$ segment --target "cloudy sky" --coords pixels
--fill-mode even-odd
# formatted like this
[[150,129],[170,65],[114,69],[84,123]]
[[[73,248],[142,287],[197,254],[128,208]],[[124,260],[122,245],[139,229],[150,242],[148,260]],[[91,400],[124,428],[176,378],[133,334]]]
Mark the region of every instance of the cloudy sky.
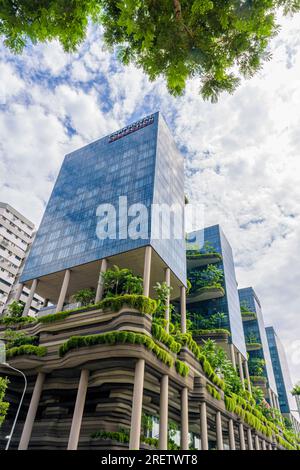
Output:
[[25,51],[22,56],[13,56],[1,45],[0,78],[0,200],[9,203],[38,225],[62,161],[64,154],[154,111],[161,110],[186,158],[186,191],[191,202],[205,204],[205,225],[220,223],[233,247],[237,268],[239,287],[253,286],[261,300],[267,324],[273,324],[281,336],[288,353],[294,382],[300,378],[300,102],[300,16],[283,20],[281,33],[271,43],[273,58],[256,78],[244,83],[233,96],[224,95],[216,105],[204,102],[198,94],[199,82],[189,82],[185,96],[176,99],[169,96],[162,80],[151,84],[143,74],[132,66],[124,68],[102,46],[100,33],[91,29],[87,40],[76,55],[65,54],[57,43],[36,46]]

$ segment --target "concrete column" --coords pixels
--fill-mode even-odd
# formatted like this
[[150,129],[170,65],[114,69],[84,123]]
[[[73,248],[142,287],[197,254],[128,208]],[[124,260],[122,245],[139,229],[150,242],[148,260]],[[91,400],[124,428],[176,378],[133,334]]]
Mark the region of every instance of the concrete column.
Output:
[[69,284],[71,271],[68,268],[65,272],[65,273],[61,289],[59,297],[57,304],[55,313],[57,313],[61,311],[62,310],[66,295]]
[[247,436],[248,446],[248,450],[253,450],[253,442],[251,428],[248,428],[247,431]]
[[146,246],[145,250],[144,261],[144,265],[143,286],[143,295],[149,297],[150,287],[151,266],[151,260],[152,250],[151,246]]
[[246,450],[245,436],[244,433],[244,427],[242,423],[239,423],[239,432],[240,446],[240,450]]
[[100,302],[98,301],[102,300],[104,288],[103,279],[103,274],[106,272],[108,263],[107,259],[103,258],[105,259],[102,259],[101,264],[99,276],[97,286],[95,298],[95,303]]
[[266,442],[263,438],[262,443],[262,450],[267,450],[266,443]]
[[273,450],[272,444],[270,442],[268,445],[268,450],[271,451]]
[[16,298],[12,299],[18,302],[19,301],[23,291],[24,285],[23,283],[19,283],[18,286],[15,297]]
[[236,370],[236,362],[235,353],[234,346],[231,342],[230,347],[230,351],[231,361],[233,365],[233,366]]
[[260,450],[260,447],[259,438],[257,434],[255,434],[255,438],[254,440],[255,446],[255,450]]
[[26,418],[23,429],[18,448],[20,450],[27,450],[31,436],[34,422],[36,415],[41,395],[45,378],[45,374],[40,372],[39,372],[37,376],[30,403]]
[[188,398],[188,388],[184,387],[181,392],[181,450],[189,450],[189,419]]
[[272,390],[269,387],[269,393],[270,405],[272,408],[276,408],[276,406],[274,402],[274,399]]
[[229,444],[230,450],[236,450],[235,438],[234,427],[234,423],[232,419],[230,419],[228,423],[229,440]]
[[89,370],[86,369],[82,369],[81,372],[74,411],[72,421],[71,429],[69,437],[68,446],[67,450],[77,450],[79,439],[84,408],[86,396],[88,385],[89,374]]
[[47,307],[49,303],[49,299],[46,298],[46,300],[45,298],[42,306],[43,308]]
[[143,397],[144,381],[145,359],[139,359],[136,364],[135,368],[134,387],[133,392],[132,409],[131,422],[130,437],[129,450],[139,450],[140,446],[141,421],[142,411]]
[[224,450],[223,442],[222,425],[222,420],[221,413],[222,412],[218,411],[216,413],[216,432],[217,446],[217,450]]
[[280,412],[280,406],[279,399],[277,395],[273,395],[275,396],[275,401],[277,405],[277,408]]
[[208,450],[208,433],[207,420],[207,416],[206,403],[202,402],[200,406],[200,422],[201,430],[200,428],[201,434],[201,450]]
[[160,382],[160,407],[159,430],[159,450],[168,450],[168,388],[169,390],[168,383],[168,375],[163,375]]
[[246,359],[244,362],[245,373],[247,382],[247,387],[249,392],[252,393],[250,377],[249,373],[248,362]]
[[[166,323],[166,332],[169,333],[170,314],[170,295],[168,295],[166,301],[165,317]],[[165,271],[165,282],[168,287],[170,287],[170,268],[166,268]]]
[[186,333],[186,289],[183,285],[180,289],[180,303],[181,321],[181,333],[184,334]]
[[27,298],[25,306],[23,312],[22,316],[27,316],[29,312],[31,305],[38,283],[38,279],[34,279],[32,283],[28,298]]
[[245,389],[244,376],[242,360],[242,357],[240,352],[239,351],[237,355],[238,357],[238,361],[239,373],[243,388],[244,389]]

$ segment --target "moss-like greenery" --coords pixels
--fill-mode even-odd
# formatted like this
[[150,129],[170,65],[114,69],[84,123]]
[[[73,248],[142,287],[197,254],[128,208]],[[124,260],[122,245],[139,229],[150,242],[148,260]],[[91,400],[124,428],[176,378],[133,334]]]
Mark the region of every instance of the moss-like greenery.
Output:
[[0,377],[0,428],[5,418],[9,407],[9,403],[5,401],[4,400],[7,387],[9,382],[7,378],[5,377]]
[[14,347],[10,349],[7,350],[6,355],[7,359],[17,356],[24,355],[34,355],[40,357],[45,356],[47,350],[45,347],[41,346],[37,346],[26,344],[28,345],[22,345],[18,347]]
[[215,259],[215,258],[221,261],[222,260],[222,256],[221,254],[216,252],[206,253],[196,252],[198,251],[189,250],[191,251],[187,251],[186,254],[188,260],[207,259]]
[[184,377],[188,376],[190,368],[189,367],[189,366],[182,361],[178,359],[176,359],[175,362],[175,366],[176,370],[180,375]]
[[114,331],[101,334],[86,336],[73,336],[62,345],[59,350],[59,355],[62,357],[70,350],[102,344],[135,344],[144,345],[146,348],[154,353],[156,357],[169,367],[173,367],[174,360],[170,353],[158,346],[150,336],[143,334],[126,331]]
[[16,326],[23,325],[24,325],[37,322],[37,319],[35,318],[30,316],[18,317],[5,316],[0,319],[0,324],[7,326],[11,326],[18,325]]
[[117,311],[126,306],[132,308],[139,310],[140,313],[152,315],[156,311],[157,305],[156,301],[148,297],[142,295],[132,294],[127,294],[118,296],[111,297],[107,297],[97,304],[104,310],[108,310],[109,309],[113,311]]
[[216,400],[221,400],[221,398],[222,398],[220,393],[219,393],[217,389],[209,384],[206,385],[207,390],[213,398],[218,399]]
[[224,391],[226,386],[224,381],[216,374],[209,362],[206,358],[201,352],[200,348],[189,333],[184,334],[178,334],[175,339],[180,342],[190,350],[195,356],[201,365],[206,376],[217,386]]
[[207,336],[216,334],[231,336],[231,334],[229,330],[221,328],[215,328],[211,329],[198,329],[192,330],[194,336],[195,335],[199,335],[199,336],[203,335]]
[[86,310],[99,309],[117,311],[126,306],[137,309],[140,313],[152,315],[156,310],[156,301],[142,295],[131,294],[122,295],[113,297],[108,297],[99,302],[95,304],[89,304],[83,307],[79,307],[74,309],[69,310],[47,315],[38,319],[39,323],[50,323],[63,320],[74,313],[88,311]]
[[253,382],[261,382],[266,383],[267,381],[266,377],[262,376],[250,376],[250,380]]
[[180,343],[176,341],[172,335],[168,334],[162,326],[155,322],[153,322],[152,325],[152,334],[156,339],[164,344],[174,353],[179,353],[182,347]]

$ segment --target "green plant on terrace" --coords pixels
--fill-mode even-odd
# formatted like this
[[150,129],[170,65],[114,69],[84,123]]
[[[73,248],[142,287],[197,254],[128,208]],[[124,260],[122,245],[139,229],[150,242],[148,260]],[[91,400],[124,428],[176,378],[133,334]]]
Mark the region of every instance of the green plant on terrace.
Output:
[[[165,318],[167,306],[167,300],[171,293],[172,287],[168,286],[165,281],[161,283],[157,282],[154,288],[157,298],[157,309],[153,317],[153,320],[158,323],[162,326],[166,326]],[[172,319],[174,311],[174,307],[171,303],[169,306],[169,318],[172,323]]]
[[95,289],[93,288],[86,288],[88,289],[84,289],[80,290],[73,295],[73,299],[77,302],[80,302],[82,306],[86,306],[90,304],[93,304],[95,300]]
[[131,270],[126,268],[122,268],[122,269],[115,265],[112,269],[108,269],[103,275],[104,291],[105,296],[109,297],[127,294],[132,294],[143,295],[143,279],[139,276],[135,276]]
[[4,335],[3,336],[7,343],[6,345],[7,349],[10,349],[14,347],[18,347],[26,344],[37,345],[39,341],[39,337],[37,336],[29,336],[27,335],[23,332],[16,331],[11,329],[7,329],[4,333]]
[[296,384],[298,385],[295,385],[291,392],[293,396],[300,396],[300,385]]
[[258,338],[257,334],[256,334],[253,331],[249,332],[246,336],[246,343],[249,344],[259,344],[260,342],[259,338]]
[[258,358],[250,358],[250,359],[248,362],[250,376],[263,376],[264,374],[265,367],[265,363],[264,359]]
[[216,373],[222,377],[226,384],[226,389],[235,393],[240,393],[242,390],[242,384],[238,375],[230,360],[228,359],[226,354],[224,350],[218,346],[212,339],[206,340],[201,348],[201,352],[207,359]]
[[209,265],[203,269],[199,268],[195,268],[190,270],[188,275],[192,286],[190,292],[192,294],[202,288],[207,287],[222,287],[222,283],[224,274],[222,269],[218,268],[214,265]]
[[12,318],[17,318],[22,317],[23,312],[25,303],[21,301],[12,301],[8,306],[8,316]]
[[9,403],[5,401],[4,400],[7,387],[9,382],[7,378],[1,377],[0,378],[0,428],[5,418],[9,407]]

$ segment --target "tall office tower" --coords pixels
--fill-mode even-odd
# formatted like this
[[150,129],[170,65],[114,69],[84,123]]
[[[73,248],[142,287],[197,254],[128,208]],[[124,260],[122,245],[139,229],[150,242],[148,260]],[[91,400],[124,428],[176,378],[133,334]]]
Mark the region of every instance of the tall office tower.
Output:
[[247,350],[249,357],[248,363],[250,375],[254,384],[261,387],[265,391],[265,396],[268,400],[270,405],[275,408],[279,408],[277,391],[267,339],[265,329],[264,321],[260,302],[253,288],[249,287],[238,290],[241,307],[241,310]]
[[286,356],[284,348],[280,339],[272,326],[268,326],[266,330],[267,337],[270,353],[275,379],[278,393],[280,409],[282,414],[286,417],[291,420],[295,430],[299,433],[300,431],[300,425],[298,417],[296,400],[291,393],[293,387]]
[[[170,281],[173,288],[172,294],[178,297],[180,288],[186,285],[186,271],[184,227],[180,227],[179,232],[175,235],[177,227],[171,214],[164,215],[159,210],[158,204],[168,208],[172,206],[179,219],[184,210],[184,162],[161,115],[157,112],[117,132],[100,139],[66,156],[22,274],[21,282],[56,305],[56,310],[63,308],[63,304],[79,289],[97,287],[100,267],[99,261],[109,259],[111,265],[131,267],[136,274],[143,274],[145,249],[150,245],[153,249],[151,269],[151,285],[166,278],[163,270],[170,269]],[[60,293],[64,278],[67,286],[62,303]],[[168,235],[169,224],[172,234]],[[156,211],[151,211],[151,207],[156,207]]]
[[[200,328],[204,318],[209,322],[218,314],[223,314],[223,319],[217,320],[213,328],[221,328],[230,332],[226,339],[222,338],[220,343],[227,351],[234,365],[239,367],[241,379],[248,375],[246,356],[247,357],[244,333],[240,310],[238,291],[232,249],[220,226],[214,225],[188,235],[189,245],[193,250],[187,252],[187,261],[188,277],[193,284],[187,299],[187,308],[190,313],[196,328]],[[216,282],[218,271],[214,274],[216,268],[224,277]],[[202,246],[193,246],[194,240]],[[192,288],[194,283],[196,288]]]
[[[9,303],[16,295],[19,288],[18,280],[25,260],[34,237],[34,224],[27,219],[21,214],[8,204],[0,202],[0,315],[4,313]],[[32,300],[29,314],[35,314],[38,310],[43,300],[37,295]],[[24,287],[17,297],[26,304],[29,293],[28,289]]]

